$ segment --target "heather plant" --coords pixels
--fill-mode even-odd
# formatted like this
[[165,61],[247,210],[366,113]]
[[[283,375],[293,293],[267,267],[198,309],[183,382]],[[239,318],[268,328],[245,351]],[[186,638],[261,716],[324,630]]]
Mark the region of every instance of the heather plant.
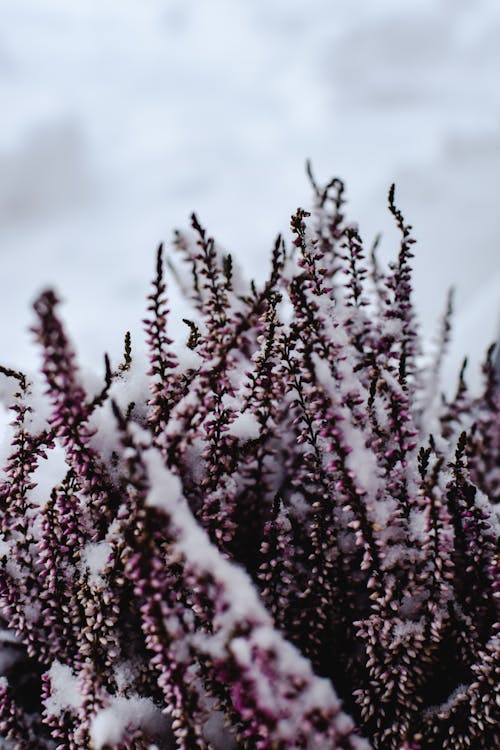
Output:
[[[2,397],[12,411],[0,497],[0,610],[1,616],[0,745],[7,749],[38,749],[325,750],[490,750],[499,744],[498,507],[499,492],[500,392],[493,348],[487,353],[482,394],[470,393],[463,367],[454,398],[440,396],[439,373],[450,335],[451,296],[433,352],[423,352],[411,296],[412,232],[389,191],[389,207],[401,235],[397,258],[384,270],[374,248],[367,254],[356,225],[346,220],[343,182],[337,179],[320,188],[311,174],[314,208],[293,214],[291,249],[279,236],[272,251],[270,276],[264,285],[244,283],[230,255],[224,255],[194,215],[190,231],[176,233],[169,259],[160,246],[144,326],[149,360],[146,365],[126,334],[122,362],[113,365],[106,356],[104,382],[97,387],[82,374],[59,314],[57,295],[47,290],[36,299],[34,332],[42,357],[40,377],[1,367]],[[192,306],[184,344],[171,340],[165,277],[168,267]]]

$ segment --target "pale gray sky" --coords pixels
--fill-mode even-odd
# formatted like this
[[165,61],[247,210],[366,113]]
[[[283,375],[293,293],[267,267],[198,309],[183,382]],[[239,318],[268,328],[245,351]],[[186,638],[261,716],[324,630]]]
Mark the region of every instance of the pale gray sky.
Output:
[[31,367],[34,361],[30,336],[31,302],[40,287],[54,283],[67,301],[65,313],[86,363],[100,363],[102,351],[120,352],[122,332],[130,327],[138,336],[157,242],[170,239],[172,228],[185,225],[192,209],[251,275],[262,276],[275,233],[288,227],[289,214],[311,198],[303,167],[309,156],[320,180],[337,174],[347,181],[352,213],[369,243],[379,228],[384,231],[383,254],[387,258],[397,251],[397,239],[386,212],[386,193],[392,180],[398,184],[398,199],[418,238],[415,283],[425,332],[442,309],[447,286],[457,285],[456,360],[466,348],[476,357],[496,332],[500,294],[498,176],[500,172],[500,6],[496,0],[382,0],[287,0],[143,0],[3,0],[0,33],[0,344],[4,363]]

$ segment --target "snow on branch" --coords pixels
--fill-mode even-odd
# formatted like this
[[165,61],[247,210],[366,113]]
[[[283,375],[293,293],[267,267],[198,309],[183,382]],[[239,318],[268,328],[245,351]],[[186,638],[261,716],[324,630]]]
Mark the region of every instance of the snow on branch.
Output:
[[[122,362],[113,364],[106,355],[103,388],[88,393],[53,290],[36,299],[33,331],[42,356],[43,394],[37,378],[0,366],[0,396],[12,411],[0,487],[0,745],[8,750],[362,750],[489,750],[499,744],[498,537],[500,393],[494,347],[483,364],[484,390],[478,395],[469,392],[463,367],[454,399],[439,398],[439,374],[452,330],[450,297],[434,352],[424,353],[412,303],[413,235],[390,189],[388,206],[401,235],[396,261],[385,270],[346,216],[345,186],[338,178],[321,187],[308,167],[314,195],[311,212],[298,208],[291,218],[292,249],[278,236],[272,250],[269,278],[261,287],[244,281],[232,256],[224,253],[193,213],[189,231],[175,233],[172,260],[160,245],[144,322],[149,361],[143,367],[126,332]],[[169,332],[168,286],[177,282],[190,305],[185,348],[175,346]]]

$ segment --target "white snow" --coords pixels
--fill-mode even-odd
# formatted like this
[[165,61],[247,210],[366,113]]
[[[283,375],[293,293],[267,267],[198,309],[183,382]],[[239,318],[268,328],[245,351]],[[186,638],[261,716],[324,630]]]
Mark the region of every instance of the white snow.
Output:
[[423,623],[419,621],[417,622],[408,620],[397,622],[393,630],[393,645],[405,644],[409,645],[415,638],[422,640],[424,631]]
[[124,661],[115,666],[113,674],[117,689],[121,693],[125,691],[133,682],[137,677],[137,673],[139,664],[136,665],[130,661]]
[[11,553],[11,548],[8,542],[1,538],[0,541],[0,558],[4,557],[8,557]]
[[47,459],[41,458],[37,468],[32,475],[32,480],[36,483],[36,487],[29,490],[27,494],[28,498],[38,506],[42,506],[49,500],[52,489],[57,485],[61,483],[67,472],[69,467],[65,459],[65,454],[60,445],[56,444],[50,451],[47,451]]
[[91,586],[98,587],[103,586],[105,582],[103,575],[106,566],[112,552],[112,547],[110,541],[104,541],[93,543],[87,543],[82,551],[80,565],[83,571],[87,570],[89,575],[88,581]]
[[154,734],[161,731],[165,725],[165,719],[160,710],[156,707],[151,699],[146,698],[117,696],[110,699],[110,705],[100,710],[92,720],[90,730],[92,746],[96,750],[101,750],[105,745],[113,746],[119,743],[124,736],[127,728],[143,728]]
[[[144,455],[151,488],[150,493],[155,499],[155,505],[162,507],[176,531],[174,547],[184,557],[186,569],[195,571],[199,576],[213,578],[217,585],[220,599],[227,605],[216,612],[213,621],[213,634],[198,633],[192,636],[191,644],[214,659],[225,659],[229,650],[241,667],[247,679],[254,683],[254,692],[261,707],[273,707],[274,714],[281,717],[279,736],[286,739],[295,738],[303,722],[303,717],[315,708],[337,715],[341,714],[339,701],[330,682],[314,675],[309,662],[274,629],[269,613],[265,610],[250,579],[240,567],[231,563],[211,544],[206,533],[196,522],[184,498],[170,499],[163,486],[164,479],[168,489],[171,480],[158,451],[152,447]],[[233,635],[235,626],[246,623],[251,627],[247,643]],[[304,687],[297,698],[290,700],[289,687],[296,677],[304,681]],[[269,676],[252,657],[254,650],[262,658],[267,658],[275,676]],[[346,715],[342,721],[351,726],[350,720]],[[369,746],[361,742],[360,747]]]
[[229,427],[228,433],[243,441],[257,439],[260,433],[260,425],[256,416],[252,413],[247,411],[243,413],[239,413]]
[[69,666],[61,663],[56,660],[52,664],[48,672],[51,684],[51,694],[44,702],[47,713],[57,716],[64,710],[70,708],[77,709],[82,705],[83,699],[79,689],[78,678],[74,675]]
[[177,372],[186,372],[191,369],[197,370],[202,366],[203,361],[200,355],[195,351],[189,348],[185,344],[189,337],[188,335],[184,335],[178,342],[174,342],[173,348],[178,359],[178,365]]
[[[157,507],[168,512],[177,504],[182,501],[182,485],[179,477],[175,475],[161,463],[161,482],[157,483],[153,482],[151,489],[146,500],[146,504],[151,507]],[[159,463],[158,458],[155,454],[156,463]],[[140,431],[136,429],[136,435]]]

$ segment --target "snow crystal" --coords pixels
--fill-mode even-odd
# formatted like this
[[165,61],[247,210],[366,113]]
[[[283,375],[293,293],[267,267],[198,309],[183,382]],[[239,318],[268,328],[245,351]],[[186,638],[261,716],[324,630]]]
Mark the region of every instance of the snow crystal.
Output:
[[[18,380],[0,373],[0,464],[3,466],[11,452],[13,430],[11,423],[14,418],[11,408],[15,401],[15,394],[19,392],[19,384]],[[33,375],[29,374],[27,381],[29,385],[25,401],[32,411],[27,411],[24,418],[26,427],[33,434],[48,428],[48,419],[50,415],[50,403],[44,396],[44,385],[41,381],[41,375],[37,372]]]
[[6,376],[4,373],[0,373],[0,403],[5,409],[6,413],[7,413],[15,398],[15,394],[19,389],[19,382],[14,378]]
[[384,551],[384,557],[382,563],[382,567],[384,570],[388,570],[401,564],[401,561],[413,562],[417,559],[419,552],[404,545],[400,544],[395,544]]
[[179,416],[190,410],[192,408],[197,408],[199,396],[195,387],[191,387],[186,394],[176,405],[171,414],[166,427],[166,435],[176,435],[178,432],[183,430],[183,423]]
[[8,557],[11,553],[11,548],[8,542],[7,543],[4,539],[0,539],[0,558],[4,557]]
[[138,667],[130,660],[128,661],[124,661],[114,667],[114,675],[115,683],[119,692],[124,692],[134,681],[137,677],[138,671]]
[[[261,603],[254,585],[245,571],[227,560],[210,541],[205,531],[197,524],[185,499],[181,495],[177,503],[169,503],[167,499],[155,503],[167,510],[174,528],[175,546],[185,559],[187,567],[214,578],[221,588],[222,596],[228,605],[216,613],[213,622],[213,635],[198,633],[193,635],[190,643],[215,658],[226,659],[229,650],[253,683],[261,706],[274,706],[274,713],[278,716],[289,715],[291,710],[288,688],[290,675],[298,675],[305,680],[305,686],[300,695],[300,700],[296,700],[285,737],[295,737],[305,714],[315,709],[334,711],[338,719],[339,700],[330,682],[313,674],[309,662],[274,629],[270,615]],[[143,454],[151,485],[150,495],[155,498],[164,498],[165,477],[168,486],[170,472],[165,468],[162,457],[158,450],[151,448]],[[255,648],[273,662],[278,678],[274,680],[265,677],[257,660],[251,660],[250,655]],[[246,640],[238,637],[230,639],[235,626],[245,622],[253,626]]]
[[146,504],[149,506],[167,510],[169,512],[172,510],[171,506],[178,501],[182,494],[182,485],[180,479],[166,468],[162,477],[161,486],[152,488],[147,497]]
[[88,569],[89,577],[89,584],[96,587],[103,586],[105,582],[103,576],[104,570],[112,552],[111,544],[107,541],[102,541],[95,543],[90,543],[86,544],[83,550],[80,563],[82,570]]
[[260,426],[256,415],[250,412],[243,413],[240,413],[233,422],[229,425],[229,433],[241,440],[250,440],[257,439],[260,433]]
[[418,636],[423,637],[423,627],[422,622],[405,621],[401,621],[396,623],[393,630],[394,645],[402,643],[407,643]]
[[[354,426],[352,420],[352,414],[348,408],[343,408],[342,413],[342,430],[345,444],[351,448],[351,452],[346,456],[346,465],[355,472],[357,486],[362,490],[366,491],[371,497],[375,496],[381,484],[379,477],[379,470],[374,452],[366,447],[367,434],[361,429]],[[340,393],[356,392],[366,397],[366,394],[353,370],[353,363],[347,359],[337,362],[337,368],[343,377],[340,382],[334,379],[327,361],[321,359],[318,355],[314,354],[313,358],[316,374],[319,382],[328,393],[335,394],[337,399],[340,387]],[[338,338],[340,334],[344,339],[344,334],[335,331],[332,335]]]
[[8,557],[5,565],[5,569],[9,576],[14,580],[22,580],[23,576],[23,572],[20,565],[18,560],[11,556],[12,557]]
[[203,363],[203,360],[199,353],[192,349],[184,345],[175,348],[178,365],[175,371],[178,372],[186,372],[189,370],[199,370]]
[[66,462],[64,449],[56,442],[55,446],[47,454],[47,459],[41,459],[38,466],[32,475],[32,481],[37,485],[33,488],[28,490],[27,495],[30,501],[34,503],[38,506],[44,505],[49,499],[53,488],[61,482],[67,473],[69,467]]
[[73,673],[70,667],[55,660],[48,671],[51,685],[51,694],[45,699],[44,703],[48,713],[57,716],[64,710],[69,708],[78,709],[82,705],[83,699],[79,688],[78,679]]
[[26,622],[32,623],[36,623],[39,619],[42,607],[41,601],[40,600],[36,601],[23,603],[23,614]]
[[478,490],[475,497],[475,501],[478,507],[485,515],[494,535],[498,536],[500,532],[500,508],[496,505],[491,503],[486,495],[480,490]]
[[414,590],[410,593],[403,596],[398,613],[399,617],[412,621],[418,616],[421,610],[421,606],[425,600],[425,594],[417,594]]
[[[92,432],[90,440],[90,446],[100,457],[104,462],[108,462],[113,452],[118,452],[120,445],[120,437],[115,428],[115,418],[112,412],[111,404],[109,401],[102,407],[94,410],[89,420],[89,425]],[[129,402],[122,398],[121,402],[114,393],[113,398],[120,407],[125,411]]]
[[384,322],[384,335],[390,336],[394,338],[394,340],[398,340],[402,338],[404,334],[404,328],[406,324],[401,319],[397,318],[390,319],[386,319]]
[[46,386],[45,379],[38,370],[34,373],[30,373],[28,379],[30,383],[28,401],[31,411],[26,414],[26,426],[33,435],[47,429],[49,425],[49,420],[51,413],[51,406],[50,402],[46,397]]
[[409,524],[409,530],[413,538],[413,539],[422,541],[427,538],[427,534],[429,522],[428,515],[423,509],[413,508],[410,512],[408,526]]
[[[231,594],[231,606],[225,616],[231,618],[231,623],[227,623],[228,627],[240,619],[254,619],[253,615],[263,617],[266,622],[270,622],[270,617],[261,605],[254,587],[247,575],[242,569],[229,563],[211,543],[206,533],[196,522],[185,500],[180,493],[180,482],[164,465],[161,455],[155,449],[151,449],[144,454],[151,482],[151,487],[148,504],[163,508],[171,515],[173,523],[177,530],[176,547],[185,557],[188,564],[211,574],[224,583]],[[171,480],[175,480],[176,494],[174,501],[168,497]]]
[[344,419],[342,426],[345,444],[351,448],[351,452],[346,457],[346,466],[355,473],[356,486],[360,489],[365,491],[371,497],[375,497],[378,489],[382,487],[382,481],[380,478],[380,472],[374,452],[366,447],[366,433],[354,426],[349,412],[346,408],[343,412]]
[[439,712],[445,714],[449,713],[457,703],[466,698],[469,688],[466,684],[461,684],[453,690],[448,697],[447,700],[440,704],[426,708],[424,711],[424,718],[430,719]]
[[118,696],[111,699],[110,705],[100,710],[92,720],[90,731],[92,747],[98,750],[108,745],[113,746],[117,745],[124,736],[127,730],[131,728],[141,728],[147,730],[151,734],[160,734],[165,731],[167,720],[162,714],[159,708],[155,706],[152,700],[148,698]]
[[134,346],[132,359],[128,370],[124,371],[120,377],[115,379],[110,390],[110,395],[118,404],[122,411],[126,410],[131,402],[138,403],[142,402],[144,393],[148,391],[149,383],[148,378],[146,374],[149,369],[150,365],[148,358],[145,352]]
[[373,515],[375,522],[384,530],[397,511],[397,503],[392,497],[384,497],[383,499],[377,500],[372,503]]
[[230,644],[230,649],[235,657],[237,662],[242,665],[249,665],[252,659],[251,652],[250,644],[247,638],[237,637],[232,640]]

